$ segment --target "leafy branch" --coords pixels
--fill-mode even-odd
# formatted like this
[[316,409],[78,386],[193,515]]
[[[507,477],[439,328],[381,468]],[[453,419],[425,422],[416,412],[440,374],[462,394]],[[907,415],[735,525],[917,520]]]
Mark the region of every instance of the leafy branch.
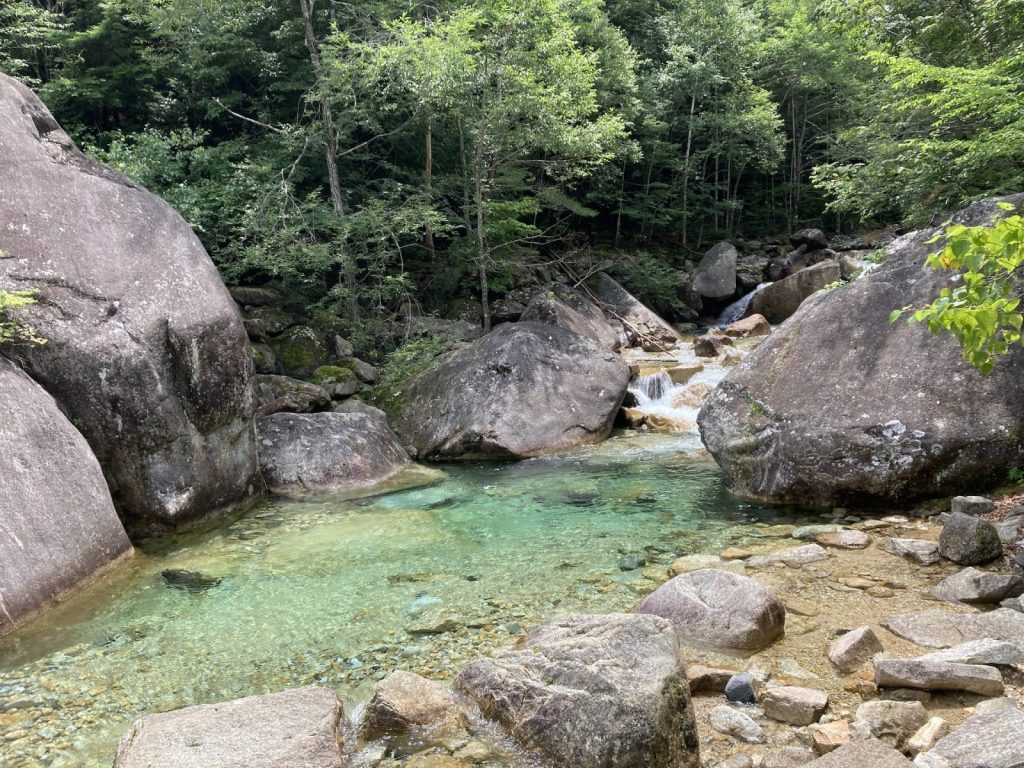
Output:
[[[1024,217],[1013,215],[988,228],[948,224],[945,229],[946,246],[928,257],[926,264],[936,270],[956,270],[962,272],[954,278],[959,284],[953,287],[946,286],[931,304],[922,308],[906,307],[892,311],[889,319],[891,324],[910,311],[909,324],[924,323],[933,334],[950,332],[962,347],[964,359],[984,374],[988,374],[999,357],[1007,354],[1012,346],[1022,343],[1024,316],[1020,310],[1022,294],[1020,279],[1024,266]],[[1014,206],[1002,202],[999,207],[1008,212],[1016,211]],[[928,242],[933,243],[942,238],[941,233]]]

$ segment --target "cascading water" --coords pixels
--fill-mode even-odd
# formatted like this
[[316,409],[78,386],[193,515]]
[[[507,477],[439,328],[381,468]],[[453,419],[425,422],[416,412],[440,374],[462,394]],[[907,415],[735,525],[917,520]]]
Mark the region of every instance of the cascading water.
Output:
[[629,392],[635,396],[639,405],[648,405],[660,400],[671,390],[674,385],[670,376],[663,370],[650,375],[637,377],[629,386]]
[[717,321],[719,325],[729,325],[743,318],[749,308],[754,296],[771,283],[762,283],[755,289],[724,309],[720,315]]

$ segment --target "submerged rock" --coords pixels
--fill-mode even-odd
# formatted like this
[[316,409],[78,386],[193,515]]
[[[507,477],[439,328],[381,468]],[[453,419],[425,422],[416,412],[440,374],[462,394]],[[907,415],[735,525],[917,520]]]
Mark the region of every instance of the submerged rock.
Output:
[[700,765],[696,728],[685,671],[680,660],[678,638],[669,621],[652,616],[612,614],[568,617],[528,634],[521,649],[498,652],[493,658],[473,662],[459,674],[454,687],[477,703],[485,717],[501,723],[523,746],[557,765],[578,768],[696,768]]
[[[933,229],[908,235],[891,244],[886,262],[850,285],[810,300],[721,383],[700,412],[698,423],[704,443],[722,468],[732,489],[742,496],[763,500],[833,506],[902,502],[915,498],[951,494],[1005,478],[1007,470],[1024,462],[1024,448],[1016,437],[1024,428],[1024,351],[1016,350],[1000,360],[992,374],[984,377],[962,360],[959,346],[949,336],[934,337],[922,324],[889,323],[888,316],[895,308],[928,303],[948,281],[948,276],[924,266],[925,259],[936,247],[928,241],[941,230]],[[954,217],[960,223],[981,224],[1004,214],[991,201],[977,204]],[[827,263],[798,272],[787,281],[835,266]],[[950,397],[949,392],[971,392],[971,397]],[[1016,205],[1024,202],[1024,195],[1009,200]]]
[[885,551],[898,556],[904,557],[924,565],[930,565],[938,563],[941,558],[938,551],[938,546],[937,542],[920,539],[904,538],[889,538],[882,541],[881,548]]
[[198,572],[181,569],[169,569],[161,572],[161,576],[168,587],[185,591],[195,594],[207,591],[220,585],[224,579],[217,577],[212,577]]
[[18,368],[0,357],[0,475],[0,635],[71,590],[78,587],[133,550],[113,505],[100,466],[85,440],[61,412],[56,402]]
[[269,489],[273,492],[286,494],[316,491],[351,491],[372,488],[415,466],[390,430],[385,420],[369,414],[324,412],[313,414],[280,413],[257,419],[257,428],[261,467]]
[[408,385],[405,404],[395,420],[395,431],[425,459],[501,459],[529,457],[602,441],[608,436],[629,382],[629,367],[622,359],[590,339],[557,326],[535,323],[505,324],[466,347],[444,356],[431,368],[415,377]]
[[253,428],[253,361],[239,311],[194,232],[168,204],[117,173],[83,156],[33,92],[13,79],[0,74],[0,208],[12,224],[0,228],[0,289],[35,290],[39,300],[22,315],[49,342],[43,345],[23,345],[12,351],[29,374],[57,400],[88,441],[106,474],[118,511],[131,523],[176,528],[246,498],[259,488]]
[[202,705],[144,717],[136,721],[120,740],[113,768],[151,768],[155,766],[183,768],[341,768],[342,707],[334,692],[324,688],[303,688],[215,704]]
[[660,616],[672,621],[683,640],[701,646],[757,652],[783,635],[785,623],[785,606],[769,589],[751,578],[721,570],[705,569],[679,575],[662,585],[637,606],[636,612]]

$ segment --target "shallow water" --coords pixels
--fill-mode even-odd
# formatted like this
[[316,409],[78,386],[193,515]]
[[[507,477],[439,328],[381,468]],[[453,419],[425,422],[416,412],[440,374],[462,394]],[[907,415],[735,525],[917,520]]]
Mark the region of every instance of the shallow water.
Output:
[[[508,464],[447,466],[448,479],[435,486],[355,501],[319,497],[307,500],[274,500],[215,531],[140,545],[140,554],[108,578],[0,642],[0,766],[109,766],[120,733],[140,714],[313,683],[335,687],[350,703],[364,696],[372,682],[398,666],[438,678],[447,677],[476,655],[512,643],[521,632],[551,617],[573,611],[628,610],[652,585],[640,569],[620,570],[623,555],[635,555],[662,569],[678,555],[713,550],[750,533],[752,524],[794,520],[784,512],[742,503],[726,494],[714,463],[694,454],[695,436],[661,436],[626,433],[599,446],[566,456]],[[193,586],[161,574],[171,568],[199,573],[205,578]],[[418,635],[417,630],[436,629],[447,620],[448,632]]]

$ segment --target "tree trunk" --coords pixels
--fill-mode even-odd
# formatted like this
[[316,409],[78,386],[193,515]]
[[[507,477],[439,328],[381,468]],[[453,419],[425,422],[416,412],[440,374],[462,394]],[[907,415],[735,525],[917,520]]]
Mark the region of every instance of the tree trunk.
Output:
[[[432,167],[433,163],[432,136],[432,120],[428,116],[425,133],[425,157],[424,180],[428,198],[432,206]],[[432,263],[436,261],[436,251],[431,224],[429,220],[426,224],[424,233],[425,245],[429,259]]]
[[695,112],[696,96],[692,94],[689,115],[685,155],[682,202],[683,214],[682,237],[684,247],[686,246],[688,235],[688,220],[689,216],[688,201],[688,194],[690,179],[690,165],[692,153],[693,125],[693,121]]

